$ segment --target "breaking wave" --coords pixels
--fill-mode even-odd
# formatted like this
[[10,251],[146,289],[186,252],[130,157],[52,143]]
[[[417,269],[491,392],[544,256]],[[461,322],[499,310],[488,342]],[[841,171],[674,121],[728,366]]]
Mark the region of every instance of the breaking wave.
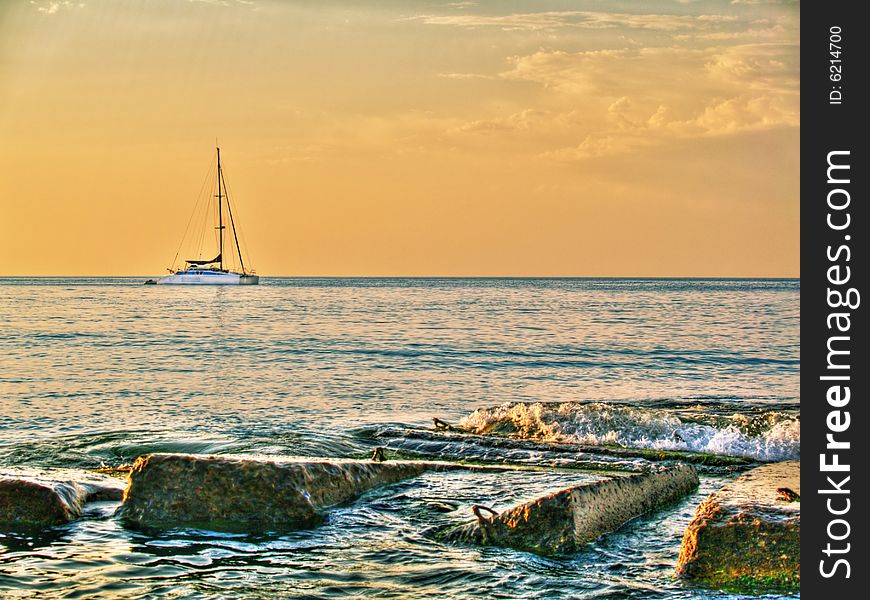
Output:
[[800,420],[798,411],[770,410],[766,408],[730,409],[726,407],[717,412],[707,405],[694,405],[665,409],[596,402],[532,403],[510,402],[494,407],[476,410],[461,420],[460,425],[467,431],[481,435],[489,434],[541,441],[595,445],[615,445],[632,448],[693,451],[745,457],[766,462],[800,458]]

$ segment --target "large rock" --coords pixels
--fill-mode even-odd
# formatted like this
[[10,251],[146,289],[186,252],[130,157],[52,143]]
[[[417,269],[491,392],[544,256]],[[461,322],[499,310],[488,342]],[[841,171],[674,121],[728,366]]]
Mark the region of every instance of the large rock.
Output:
[[83,475],[66,470],[46,471],[29,469],[0,472],[0,529],[34,528],[45,527],[64,523],[81,516],[84,503],[101,500],[120,500],[122,495],[120,483],[114,482],[110,479]]
[[749,471],[707,498],[698,508],[684,535],[677,570],[679,576],[709,587],[748,592],[771,590],[799,590],[800,567],[800,461],[789,461],[765,465]]
[[660,469],[649,473],[610,478],[596,482],[565,489],[497,514],[486,516],[476,508],[477,521],[442,532],[437,538],[447,541],[505,546],[547,555],[564,554],[576,550],[578,546],[593,541],[603,534],[618,528],[631,519],[678,499],[695,489],[699,483],[697,473],[691,465],[679,464],[673,467]]
[[153,454],[137,458],[133,466],[119,515],[131,525],[160,527],[186,525],[238,531],[297,528],[315,525],[322,517],[324,509],[350,500],[372,487],[412,477],[428,470],[446,468],[441,464],[412,461],[301,460],[171,454]]

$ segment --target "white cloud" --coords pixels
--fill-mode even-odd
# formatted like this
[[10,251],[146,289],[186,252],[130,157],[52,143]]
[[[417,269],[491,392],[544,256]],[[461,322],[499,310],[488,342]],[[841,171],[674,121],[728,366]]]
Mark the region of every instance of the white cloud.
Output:
[[463,73],[460,72],[456,73],[439,73],[438,77],[449,79],[464,80],[483,79],[488,80],[497,79],[496,76],[482,74],[472,73]]
[[254,0],[188,0],[188,2],[193,3],[197,3],[208,4],[216,6],[229,6],[233,4],[238,4],[250,6],[254,6],[256,5]]
[[747,44],[727,47],[715,53],[705,64],[706,73],[710,78],[734,85],[737,88],[765,91],[775,95],[790,94],[798,94],[800,81],[799,46],[795,44],[760,43],[762,44]]
[[772,4],[797,4],[800,0],[731,0],[731,5],[749,5]]
[[505,117],[474,120],[453,129],[454,135],[521,135],[531,139],[539,134],[549,136],[551,144],[557,140],[580,139],[579,143],[542,151],[541,156],[558,160],[575,160],[626,153],[693,138],[727,135],[778,128],[799,126],[799,49],[796,43],[760,43],[694,49],[675,47],[588,51],[584,52],[542,51],[510,59],[511,68],[499,75],[503,79],[538,83],[547,96],[544,105],[563,107],[544,111],[528,109]]
[[544,11],[531,13],[517,13],[506,15],[423,15],[406,18],[409,20],[418,20],[430,25],[454,26],[464,28],[497,27],[506,31],[529,30],[550,30],[561,28],[606,29],[613,28],[641,29],[670,32],[689,29],[710,29],[722,24],[731,23],[739,20],[737,16],[717,15],[699,15],[637,14],[588,11]]
[[486,133],[516,131],[525,131],[542,128],[559,116],[544,110],[528,108],[503,118],[475,120],[462,125],[452,130],[452,132],[465,133]]
[[57,13],[62,10],[68,10],[77,8],[81,8],[85,6],[85,2],[75,2],[70,0],[42,1],[30,0],[30,4],[35,7],[41,13],[48,15],[52,15]]
[[661,105],[645,121],[637,122],[626,119],[616,119],[613,128],[589,133],[580,144],[543,153],[541,157],[564,161],[569,161],[623,154],[667,143],[671,143],[694,138],[730,135],[776,128],[799,126],[799,111],[797,102],[790,102],[782,98],[760,95],[745,94],[729,99],[711,102],[693,117],[685,120],[671,120],[667,107]]

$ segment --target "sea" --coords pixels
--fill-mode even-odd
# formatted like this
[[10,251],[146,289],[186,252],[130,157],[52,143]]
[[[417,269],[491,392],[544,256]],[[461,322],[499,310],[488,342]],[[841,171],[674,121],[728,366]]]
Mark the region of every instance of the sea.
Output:
[[[165,452],[364,458],[378,445],[394,455],[517,466],[501,472],[439,472],[374,489],[351,503],[333,508],[322,525],[308,530],[247,534],[180,528],[151,533],[128,528],[113,515],[118,503],[93,503],[79,520],[40,532],[0,532],[0,597],[20,598],[591,598],[686,599],[746,597],[693,587],[673,576],[683,532],[702,498],[738,475],[726,469],[702,471],[698,492],[657,512],[640,517],[569,556],[551,558],[509,549],[441,544],[432,531],[472,519],[471,506],[479,503],[499,510],[600,476],[584,469],[584,445],[715,453],[764,462],[800,457],[799,360],[800,281],[779,279],[262,278],[259,287],[145,286],[141,278],[0,278],[0,472],[31,469],[86,470],[129,463],[142,453]],[[433,418],[483,434],[475,436],[433,430]],[[642,469],[646,458],[621,458],[617,468]]]

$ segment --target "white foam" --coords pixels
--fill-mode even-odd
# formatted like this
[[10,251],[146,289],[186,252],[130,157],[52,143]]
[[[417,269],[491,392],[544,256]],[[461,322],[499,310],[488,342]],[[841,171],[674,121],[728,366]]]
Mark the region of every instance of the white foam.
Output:
[[498,433],[517,438],[596,445],[613,444],[632,448],[683,450],[747,457],[765,461],[800,458],[800,416],[776,411],[768,411],[753,415],[741,414],[717,415],[712,413],[687,415],[678,411],[598,403],[568,403],[555,404],[537,403],[506,403],[496,407],[478,410],[461,420],[461,425],[481,434]]

